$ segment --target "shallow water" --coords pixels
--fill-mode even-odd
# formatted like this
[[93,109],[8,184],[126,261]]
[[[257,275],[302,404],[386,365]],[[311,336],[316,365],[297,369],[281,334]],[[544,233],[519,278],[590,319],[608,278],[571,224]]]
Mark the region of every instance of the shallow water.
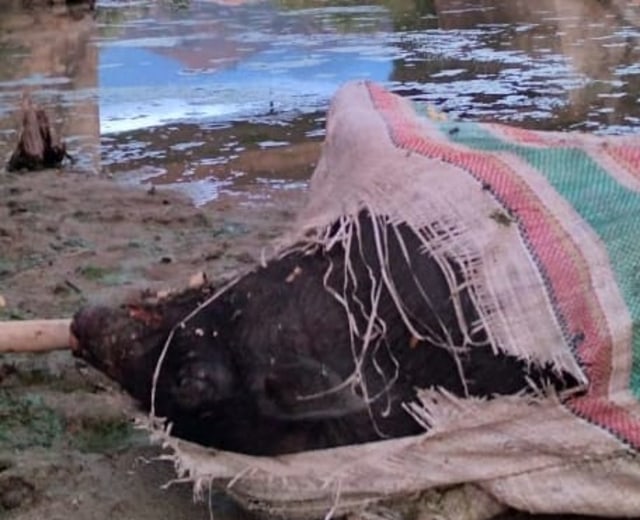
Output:
[[5,157],[16,139],[16,117],[22,90],[27,86],[52,115],[83,171],[103,171],[125,182],[179,185],[199,204],[215,199],[221,192],[245,194],[244,201],[267,202],[272,189],[303,189],[317,158],[328,100],[342,82],[357,78],[369,78],[415,100],[425,102],[459,119],[496,120],[543,129],[578,129],[606,133],[636,133],[640,124],[640,46],[640,9],[629,2],[586,0],[456,0],[397,0],[355,1],[286,0],[253,2],[197,0],[116,1],[99,1],[96,13],[60,8],[32,12],[12,6],[0,18],[0,154]]

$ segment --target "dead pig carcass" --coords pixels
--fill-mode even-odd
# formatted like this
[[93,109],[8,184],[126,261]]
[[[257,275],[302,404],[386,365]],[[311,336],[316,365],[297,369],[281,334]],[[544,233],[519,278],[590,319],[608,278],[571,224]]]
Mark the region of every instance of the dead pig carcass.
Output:
[[[493,125],[448,125],[417,116],[410,104],[370,83],[351,83],[338,92],[330,109],[324,153],[312,180],[309,202],[294,233],[283,238],[278,252],[266,264],[220,288],[200,287],[154,304],[84,309],[73,322],[77,353],[111,376],[148,409],[172,422],[171,434],[156,432],[174,451],[178,469],[200,485],[209,482],[224,486],[241,502],[264,511],[311,516],[352,511],[378,499],[458,484],[472,484],[503,504],[533,512],[633,515],[640,512],[640,468],[634,455],[640,444],[640,423],[632,376],[634,306],[639,295],[625,290],[618,246],[638,247],[632,238],[613,233],[597,210],[614,187],[621,191],[625,219],[640,211],[637,144],[629,139],[606,141],[582,135],[542,134]],[[601,184],[580,185],[581,176],[596,176]],[[553,493],[560,482],[565,494]]]
[[[175,330],[157,377],[154,413],[171,421],[173,435],[219,449],[259,455],[271,455],[366,442],[419,433],[425,429],[408,412],[405,406],[416,402],[418,388],[439,387],[461,397],[513,394],[550,382],[563,387],[563,378],[548,366],[535,365],[492,350],[483,327],[463,332],[460,322],[475,324],[479,320],[469,293],[463,288],[457,300],[450,297],[450,288],[442,268],[422,249],[420,240],[405,226],[363,212],[352,223],[335,224],[328,238],[337,242],[328,248],[321,244],[293,250],[240,278],[207,303],[217,289],[207,285],[152,304],[134,304],[116,309],[88,308],[76,315],[73,329],[81,348],[77,351],[120,383],[148,409],[151,405],[153,377],[166,339],[174,326],[201,304],[198,311]],[[383,243],[378,251],[374,235],[379,233]],[[388,277],[388,285],[374,282]]]

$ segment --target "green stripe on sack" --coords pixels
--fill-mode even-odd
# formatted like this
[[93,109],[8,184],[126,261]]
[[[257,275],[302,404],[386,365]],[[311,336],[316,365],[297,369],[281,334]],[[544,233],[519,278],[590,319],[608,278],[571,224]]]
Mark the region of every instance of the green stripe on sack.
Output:
[[505,151],[515,154],[547,178],[556,191],[564,197],[593,229],[605,245],[622,294],[633,321],[633,362],[630,385],[635,398],[640,399],[640,194],[627,189],[582,150],[575,148],[535,148],[507,142],[498,138],[475,123],[443,123],[438,126],[452,141],[476,150],[489,151]]

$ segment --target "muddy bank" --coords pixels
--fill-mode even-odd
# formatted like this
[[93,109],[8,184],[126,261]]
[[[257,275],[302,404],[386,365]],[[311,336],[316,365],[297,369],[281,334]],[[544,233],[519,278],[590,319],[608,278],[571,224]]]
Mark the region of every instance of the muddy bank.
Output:
[[47,318],[67,315],[89,299],[94,300],[145,288],[156,290],[185,285],[192,274],[204,269],[212,279],[257,259],[261,247],[277,235],[294,214],[299,202],[289,194],[257,208],[250,201],[230,195],[197,210],[189,200],[172,190],[119,185],[112,181],[65,172],[46,171],[32,174],[3,174],[0,189],[0,280],[6,307],[1,311],[3,318],[18,319],[38,317]]

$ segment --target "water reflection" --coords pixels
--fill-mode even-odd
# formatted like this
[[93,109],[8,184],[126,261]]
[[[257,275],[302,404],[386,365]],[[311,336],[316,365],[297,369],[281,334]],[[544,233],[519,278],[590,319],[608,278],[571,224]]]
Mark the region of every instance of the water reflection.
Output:
[[276,4],[266,3],[230,8],[209,3],[201,3],[179,13],[170,12],[164,4],[154,4],[140,18],[154,23],[126,20],[108,25],[111,37],[100,42],[101,130],[103,134],[123,132],[177,121],[222,120],[245,118],[261,114],[320,110],[338,86],[352,77],[364,77],[384,82],[392,75],[393,65],[387,46],[372,44],[371,36],[392,30],[386,11],[380,7],[352,6],[337,8],[290,9]]
[[[488,74],[488,79],[511,85],[510,94],[518,96],[522,105],[531,107],[531,112],[513,107],[515,121],[523,120],[527,126],[557,129],[570,128],[611,132],[633,131],[640,120],[637,108],[638,72],[634,65],[639,59],[637,48],[640,20],[640,9],[628,1],[605,1],[539,0],[535,2],[503,2],[484,0],[474,1],[475,8],[469,8],[469,2],[445,0],[437,0],[440,27],[445,30],[487,30],[482,38],[485,48],[499,49],[500,54],[513,57],[524,66],[505,67],[493,74]],[[493,103],[475,112],[491,118],[491,111],[509,105],[496,98]]]
[[15,133],[14,111],[23,86],[32,85],[34,96],[52,112],[84,169],[107,172],[128,181],[183,185],[198,203],[216,197],[221,191],[246,192],[302,186],[316,160],[326,104],[340,84],[352,78],[370,78],[416,100],[430,103],[458,118],[506,121],[536,128],[577,129],[615,133],[636,132],[640,122],[639,7],[620,0],[512,0],[356,0],[188,1],[106,0],[98,4],[97,17],[67,10],[28,12],[14,4],[0,20],[0,151],[5,157]]

